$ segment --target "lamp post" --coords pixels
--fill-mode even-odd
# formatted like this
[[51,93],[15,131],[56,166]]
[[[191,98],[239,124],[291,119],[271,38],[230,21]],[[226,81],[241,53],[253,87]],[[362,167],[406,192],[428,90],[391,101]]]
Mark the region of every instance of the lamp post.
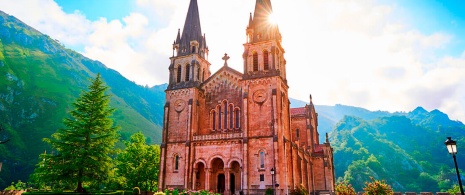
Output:
[[447,140],[445,142],[446,148],[447,146],[448,151],[453,157],[455,165],[457,175],[460,189],[462,195],[464,195],[464,191],[463,191],[461,179],[457,164],[456,157],[456,155],[455,155],[457,152],[456,141],[452,140],[451,137],[447,137]]
[[272,167],[270,171],[272,178],[272,183],[273,195],[275,194],[274,178],[275,171],[274,167],[273,169]]

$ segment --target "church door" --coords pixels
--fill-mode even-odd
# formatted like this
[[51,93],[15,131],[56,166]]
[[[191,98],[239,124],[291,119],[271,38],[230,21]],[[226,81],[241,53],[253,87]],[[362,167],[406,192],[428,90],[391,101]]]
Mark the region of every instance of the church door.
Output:
[[231,194],[235,194],[235,175],[231,173],[230,176],[230,188]]
[[218,178],[217,187],[218,193],[223,193],[225,189],[225,175],[223,174],[218,174]]

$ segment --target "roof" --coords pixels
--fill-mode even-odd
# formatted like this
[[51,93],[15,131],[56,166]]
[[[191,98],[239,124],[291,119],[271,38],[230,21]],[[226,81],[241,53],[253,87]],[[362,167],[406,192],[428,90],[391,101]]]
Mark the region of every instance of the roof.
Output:
[[290,110],[291,116],[296,115],[304,115],[306,114],[306,110],[305,107],[300,107],[298,108],[291,108]]
[[315,149],[314,153],[324,153],[324,145],[322,144],[317,144],[315,145]]

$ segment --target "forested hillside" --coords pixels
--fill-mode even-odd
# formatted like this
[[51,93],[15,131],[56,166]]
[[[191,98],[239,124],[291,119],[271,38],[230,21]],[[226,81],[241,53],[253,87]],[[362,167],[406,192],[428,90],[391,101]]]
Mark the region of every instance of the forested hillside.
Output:
[[120,133],[123,139],[128,139],[133,133],[141,131],[148,137],[150,143],[161,143],[161,123],[164,101],[164,92],[157,87],[151,88],[140,86],[128,80],[116,71],[109,69],[101,63],[87,58],[78,53],[63,47],[60,43],[28,26],[17,19],[0,11],[0,123],[5,129],[0,136],[12,139],[6,144],[0,145],[0,159],[2,166],[0,184],[1,189],[13,181],[21,180],[25,181],[34,168],[39,154],[50,148],[41,139],[48,137],[58,129],[63,127],[62,121],[64,117],[69,117],[68,113],[73,107],[72,103],[89,84],[91,79],[100,73],[106,85],[110,87],[111,102],[110,106],[116,109],[112,117],[116,125],[121,127]]
[[[405,115],[395,115],[368,120],[353,116],[345,116],[335,127],[330,135],[330,141],[334,148],[335,170],[339,181],[345,180],[352,184],[357,191],[361,191],[366,181],[370,181],[369,176],[386,181],[397,191],[404,192],[408,191],[421,192],[426,191],[437,192],[452,188],[452,185],[458,183],[452,158],[448,153],[444,143],[449,135],[459,143],[465,143],[465,127],[461,122],[449,120],[446,115],[436,110],[428,112],[421,108],[417,109]],[[465,144],[458,144],[458,151],[465,151]],[[465,159],[464,152],[459,152],[456,159]],[[461,163],[459,168],[465,171],[465,163]]]

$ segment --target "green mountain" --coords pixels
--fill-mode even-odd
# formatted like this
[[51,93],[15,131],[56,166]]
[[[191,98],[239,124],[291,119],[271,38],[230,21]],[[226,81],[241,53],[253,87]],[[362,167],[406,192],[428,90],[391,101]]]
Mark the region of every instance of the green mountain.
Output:
[[69,116],[68,112],[73,109],[72,104],[82,91],[87,89],[91,79],[100,73],[106,85],[110,87],[111,102],[110,106],[116,109],[113,117],[115,124],[121,127],[122,139],[126,139],[135,132],[141,131],[149,139],[147,143],[161,143],[161,129],[164,101],[164,94],[163,89],[167,86],[156,86],[152,88],[140,86],[126,79],[122,75],[99,62],[89,59],[74,51],[67,49],[57,41],[39,32],[12,16],[0,11],[0,124],[7,130],[0,132],[0,137],[7,137],[12,140],[6,144],[0,145],[0,161],[2,165],[0,176],[0,190],[13,181],[21,180],[26,181],[33,170],[39,154],[50,149],[46,144],[42,142],[42,138],[48,137],[58,129],[63,127],[62,119]]
[[[458,143],[458,151],[465,151],[465,126],[460,122],[451,120],[443,113],[437,110],[429,112],[420,107],[408,113],[395,113],[390,116],[381,117],[369,120],[353,116],[346,116],[337,123],[330,135],[330,141],[334,149],[335,173],[339,180],[343,179],[350,182],[357,191],[361,191],[365,182],[370,181],[369,176],[385,181],[393,187],[396,191],[405,192],[409,191],[418,192],[428,191],[433,192],[450,189],[452,185],[458,183],[452,158],[447,152],[444,142],[449,135]],[[465,159],[465,153],[461,152],[457,154],[457,160]],[[465,171],[465,163],[459,163],[459,168]]]

